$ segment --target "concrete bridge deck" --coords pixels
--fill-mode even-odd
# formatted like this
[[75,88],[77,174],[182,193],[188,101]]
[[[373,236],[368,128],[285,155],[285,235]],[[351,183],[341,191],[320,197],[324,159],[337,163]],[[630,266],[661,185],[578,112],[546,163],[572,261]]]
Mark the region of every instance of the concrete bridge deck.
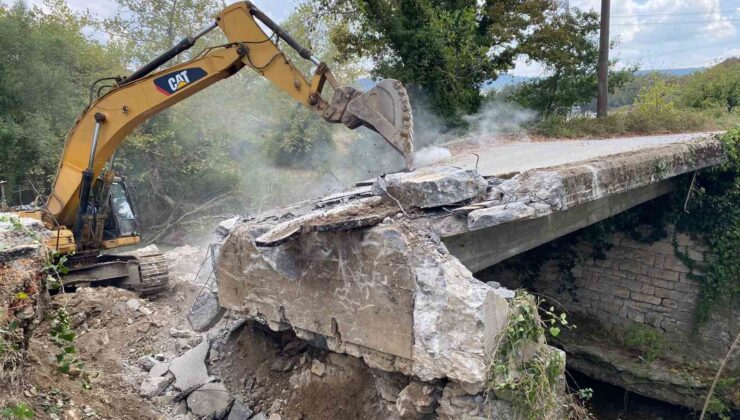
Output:
[[476,279],[471,273],[670,191],[673,177],[723,162],[722,144],[707,133],[700,134],[585,141],[455,144],[452,159],[408,173],[390,174],[353,190],[269,212],[237,224],[222,247],[218,271],[220,305],[266,321],[274,329],[294,329],[299,336],[323,342],[332,350],[362,357],[371,367],[410,374],[424,381],[447,377],[473,395],[483,390],[496,338],[505,327],[510,311],[511,290],[492,287]]

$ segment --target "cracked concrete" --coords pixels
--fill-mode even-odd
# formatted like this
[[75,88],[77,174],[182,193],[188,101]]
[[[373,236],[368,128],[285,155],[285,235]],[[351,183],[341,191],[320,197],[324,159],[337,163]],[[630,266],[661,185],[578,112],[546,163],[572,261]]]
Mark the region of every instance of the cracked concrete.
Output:
[[367,186],[268,213],[237,223],[222,246],[218,270],[220,305],[264,321],[274,330],[293,329],[299,337],[326,345],[331,350],[363,358],[370,367],[412,375],[425,381],[446,377],[472,395],[483,390],[495,337],[503,330],[508,315],[510,291],[482,283],[470,273],[670,191],[670,177],[721,162],[724,156],[719,141],[698,137],[690,141],[634,149],[608,158],[582,161],[497,175],[482,155],[480,172],[467,167],[436,166],[409,173],[388,175]]

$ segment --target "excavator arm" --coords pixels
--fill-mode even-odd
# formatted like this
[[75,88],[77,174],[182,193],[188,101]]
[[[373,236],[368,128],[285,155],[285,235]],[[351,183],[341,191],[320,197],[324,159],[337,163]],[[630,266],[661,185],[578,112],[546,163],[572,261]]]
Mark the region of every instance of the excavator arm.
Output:
[[[352,129],[363,125],[377,132],[404,157],[408,170],[411,166],[413,125],[408,97],[400,81],[384,80],[364,94],[350,87],[339,87],[329,69],[249,1],[232,4],[216,17],[215,23],[193,37],[187,38],[128,77],[118,80],[116,86],[88,106],[77,120],[68,135],[58,171],[46,209],[58,225],[75,226],[75,237],[80,236],[84,218],[95,219],[88,207],[94,181],[99,177],[116,149],[128,134],[150,117],[246,67],[252,68],[288,94],[330,123],[341,123]],[[226,45],[207,49],[194,59],[160,71],[154,71],[178,54],[192,47],[197,39],[216,28],[220,28],[229,40]],[[272,37],[278,38],[294,48],[302,58],[312,61],[318,67],[309,81],[290,61]],[[330,102],[321,95],[326,81],[335,89]],[[272,31],[271,38],[262,29],[257,20]]]

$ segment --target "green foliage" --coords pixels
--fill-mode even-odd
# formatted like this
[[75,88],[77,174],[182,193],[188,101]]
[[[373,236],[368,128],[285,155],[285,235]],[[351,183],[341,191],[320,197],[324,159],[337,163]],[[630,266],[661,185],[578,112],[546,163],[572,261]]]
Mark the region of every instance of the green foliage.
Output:
[[702,239],[708,246],[704,262],[700,263],[689,259],[685,249],[681,249],[674,240],[677,255],[693,270],[688,276],[700,283],[700,297],[697,309],[697,319],[701,322],[708,320],[711,310],[736,301],[740,298],[740,259],[737,254],[740,247],[740,161],[740,128],[735,128],[721,137],[726,152],[727,160],[723,165],[703,170],[696,178],[692,187],[690,179],[684,179],[682,187],[673,198],[673,205],[682,210],[686,194],[691,190],[688,212],[676,211],[668,221],[674,223],[677,231],[694,235]]
[[582,53],[591,57],[594,43],[587,38],[595,32],[594,15],[575,11],[573,16],[568,16],[547,0],[520,1],[514,0],[495,1],[451,0],[433,2],[426,0],[418,0],[398,2],[387,0],[314,0],[319,12],[345,23],[334,31],[332,38],[343,57],[358,57],[370,59],[376,64],[372,75],[388,78],[396,78],[411,86],[412,99],[420,98],[420,90],[428,100],[433,110],[450,125],[460,125],[463,121],[460,116],[476,112],[481,104],[480,90],[484,83],[496,79],[498,75],[512,68],[516,59],[523,54],[534,60],[541,60],[554,69],[568,69],[568,74],[563,73],[561,78],[569,82],[572,74],[578,73],[582,61],[581,51],[586,44],[590,48]]
[[[546,116],[556,113],[561,114],[567,113],[573,105],[588,103],[595,95],[597,84],[598,41],[599,17],[595,12],[582,12],[576,9],[571,13],[564,13],[553,17],[548,25],[541,30],[534,33],[531,40],[523,46],[523,52],[531,59],[542,63],[550,76],[525,82],[517,86],[512,93],[512,99],[523,106],[537,111]],[[635,67],[609,73],[609,92],[613,91],[631,79]]]
[[[9,181],[8,191],[26,181],[30,181],[41,189],[48,185],[56,170],[65,135],[86,103],[89,82],[120,68],[120,62],[101,45],[85,37],[82,30],[90,21],[89,15],[72,13],[62,0],[55,0],[45,3],[45,12],[38,8],[29,9],[23,2],[17,2],[0,15],[0,76],[0,151],[0,178]],[[9,194],[9,199],[16,200],[15,194]]]
[[91,374],[85,370],[85,365],[78,357],[78,351],[75,345],[76,333],[71,329],[70,325],[69,314],[65,308],[59,308],[51,322],[51,326],[49,334],[51,341],[59,348],[59,352],[55,356],[58,371],[64,374],[81,378],[81,384],[84,389],[92,389]]
[[624,341],[626,346],[632,348],[640,353],[641,357],[648,362],[654,362],[660,354],[664,347],[664,340],[662,335],[659,331],[640,323],[632,323],[626,331]]
[[732,114],[740,103],[740,58],[731,58],[706,70],[690,76],[686,78],[681,90],[680,100],[686,106],[697,109],[703,109],[715,107],[720,107]]
[[546,137],[565,138],[580,138],[584,137],[597,138],[631,135],[643,135],[661,133],[678,133],[715,129],[719,127],[712,116],[694,111],[683,109],[672,110],[667,112],[658,111],[647,114],[643,114],[632,109],[623,109],[610,112],[606,118],[575,117],[570,119],[559,115],[553,115],[538,122],[531,128],[532,132]]
[[27,404],[23,402],[9,404],[9,405],[4,408],[0,412],[3,419],[34,419],[34,414],[31,408]]
[[[124,0],[115,0],[119,11],[114,17],[98,23],[98,28],[113,36],[111,46],[121,52],[127,62],[136,67],[140,67],[171,47],[184,38],[192,35],[211,24],[214,18],[227,4],[223,1],[199,0],[158,0],[154,1]],[[168,65],[177,64],[192,58],[204,47],[206,43],[221,44],[226,41],[218,38],[217,31],[211,33],[206,40],[201,40],[195,47],[173,59]]]
[[[627,81],[625,86],[616,89],[616,95],[610,95],[610,106],[623,105],[620,109],[612,110],[607,118],[596,119],[586,117],[568,118],[558,115],[549,116],[538,122],[532,129],[535,133],[549,137],[600,137],[620,135],[632,135],[726,129],[732,128],[740,124],[740,116],[733,104],[737,102],[738,94],[736,90],[739,59],[730,59],[707,70],[680,78],[656,73],[635,77],[633,81]],[[544,96],[533,89],[532,94],[538,101],[543,101]],[[524,94],[516,91],[514,97]],[[526,87],[520,87],[522,92],[526,92]]]
[[555,337],[560,332],[556,325],[568,326],[565,314],[557,315],[553,312],[554,308],[543,311],[550,319],[543,321],[538,312],[539,302],[532,296],[520,290],[510,304],[511,310],[506,328],[498,339],[488,377],[488,390],[496,393],[497,397],[511,401],[524,417],[533,419],[541,418],[555,406],[555,385],[559,380],[565,366],[565,361],[559,352],[553,351],[542,345],[546,329]]
[[307,168],[311,168],[313,162],[320,158],[319,154],[327,154],[333,147],[330,128],[326,122],[304,107],[294,105],[292,113],[267,132],[266,139],[264,146],[266,154],[279,166],[287,166]]

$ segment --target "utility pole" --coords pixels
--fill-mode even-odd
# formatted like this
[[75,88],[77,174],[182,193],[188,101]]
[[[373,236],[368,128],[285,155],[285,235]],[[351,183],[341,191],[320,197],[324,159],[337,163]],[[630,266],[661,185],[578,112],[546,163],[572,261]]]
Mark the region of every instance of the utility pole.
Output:
[[600,118],[607,116],[608,94],[608,73],[609,51],[609,32],[610,10],[610,0],[601,0],[600,40],[598,62],[598,77],[597,100],[597,116]]

